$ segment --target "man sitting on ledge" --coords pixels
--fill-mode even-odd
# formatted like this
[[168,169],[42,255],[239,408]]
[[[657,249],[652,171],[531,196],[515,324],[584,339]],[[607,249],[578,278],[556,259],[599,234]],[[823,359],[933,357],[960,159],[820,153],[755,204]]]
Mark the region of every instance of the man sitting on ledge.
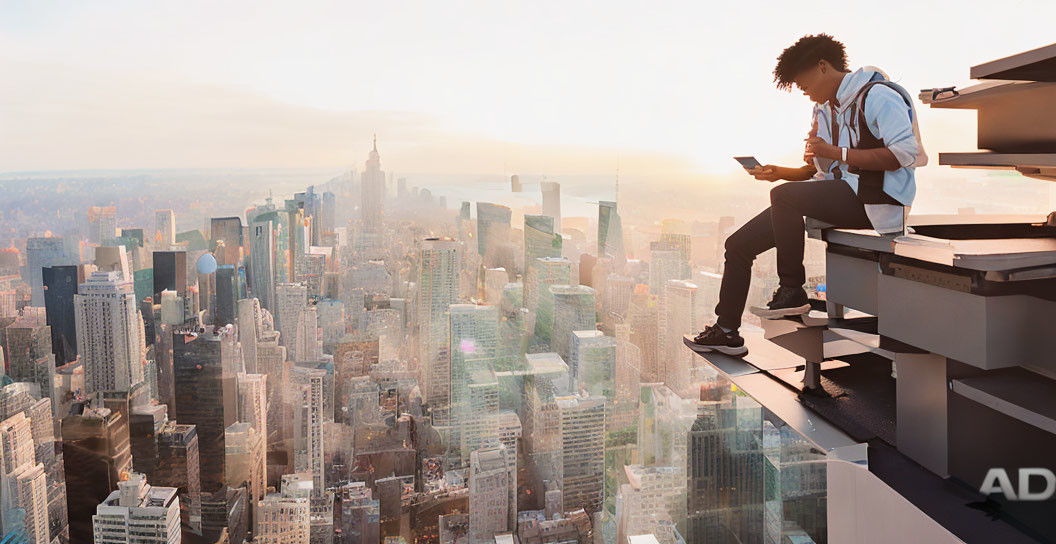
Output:
[[771,206],[742,226],[725,241],[725,263],[716,312],[717,322],[694,337],[694,350],[713,351],[739,356],[748,352],[738,332],[750,284],[752,264],[756,256],[775,246],[780,284],[766,308],[752,308],[753,313],[767,319],[804,314],[810,309],[804,286],[804,216],[841,228],[863,229],[872,228],[882,234],[904,231],[904,219],[915,195],[914,170],[928,161],[920,141],[912,99],[905,89],[891,81],[876,67],[865,67],[849,73],[843,44],[827,34],[804,36],[781,53],[773,75],[778,88],[787,91],[794,85],[815,103],[812,122],[804,157],[806,165],[796,168],[767,165],[749,171],[756,179],[770,182],[785,180],[791,182],[776,186],[770,192]]

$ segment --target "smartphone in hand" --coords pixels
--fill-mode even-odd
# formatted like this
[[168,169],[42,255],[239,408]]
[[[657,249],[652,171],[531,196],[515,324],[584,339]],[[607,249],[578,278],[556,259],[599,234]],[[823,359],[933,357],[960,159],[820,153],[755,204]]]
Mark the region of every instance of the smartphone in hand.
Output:
[[751,170],[762,167],[758,160],[753,156],[747,156],[745,157],[734,157],[734,159],[740,163],[746,170]]

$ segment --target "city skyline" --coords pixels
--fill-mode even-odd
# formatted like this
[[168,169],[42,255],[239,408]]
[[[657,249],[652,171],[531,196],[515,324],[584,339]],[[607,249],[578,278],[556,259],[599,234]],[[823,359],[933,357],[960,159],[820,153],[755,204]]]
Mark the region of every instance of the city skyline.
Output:
[[[1045,40],[1014,29],[1017,18],[1052,18],[1056,7],[1043,2],[1023,2],[994,11],[986,2],[963,3],[953,14],[938,4],[902,3],[891,7],[914,40],[905,47],[888,47],[884,24],[847,27],[870,8],[862,4],[834,12],[808,3],[773,20],[741,5],[682,4],[644,10],[633,4],[584,5],[470,4],[457,6],[360,4],[322,5],[316,10],[265,8],[248,15],[232,7],[196,5],[167,8],[115,2],[100,6],[9,5],[0,27],[0,45],[20,55],[0,57],[11,84],[0,88],[0,112],[7,128],[0,136],[0,172],[114,168],[348,167],[349,151],[374,132],[390,143],[387,159],[408,172],[471,173],[612,173],[618,165],[625,174],[666,174],[673,177],[727,176],[738,172],[729,156],[751,154],[774,164],[799,160],[796,143],[806,131],[810,105],[802,95],[775,90],[769,74],[778,51],[790,40],[806,32],[829,31],[847,43],[851,66],[879,65],[909,89],[967,83],[967,64],[1045,45]],[[925,146],[931,149],[956,148],[972,142],[970,117],[922,109]],[[732,126],[771,124],[767,131],[736,131]],[[940,50],[946,63],[924,62]],[[940,29],[928,23],[942,17]]]

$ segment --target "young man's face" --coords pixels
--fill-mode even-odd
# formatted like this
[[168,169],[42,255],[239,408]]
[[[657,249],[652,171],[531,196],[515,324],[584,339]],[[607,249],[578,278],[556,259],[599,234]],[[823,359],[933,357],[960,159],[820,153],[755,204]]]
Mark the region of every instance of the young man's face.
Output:
[[816,103],[821,104],[825,103],[828,99],[828,95],[823,75],[821,62],[800,72],[793,80],[796,87],[806,96]]

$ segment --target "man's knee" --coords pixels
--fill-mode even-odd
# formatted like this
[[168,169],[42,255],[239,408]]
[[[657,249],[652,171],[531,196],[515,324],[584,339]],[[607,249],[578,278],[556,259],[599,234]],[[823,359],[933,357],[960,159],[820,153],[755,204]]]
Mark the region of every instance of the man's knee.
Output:
[[772,188],[770,192],[770,199],[772,205],[780,203],[787,203],[792,195],[799,189],[799,186],[804,182],[790,182],[778,185]]

